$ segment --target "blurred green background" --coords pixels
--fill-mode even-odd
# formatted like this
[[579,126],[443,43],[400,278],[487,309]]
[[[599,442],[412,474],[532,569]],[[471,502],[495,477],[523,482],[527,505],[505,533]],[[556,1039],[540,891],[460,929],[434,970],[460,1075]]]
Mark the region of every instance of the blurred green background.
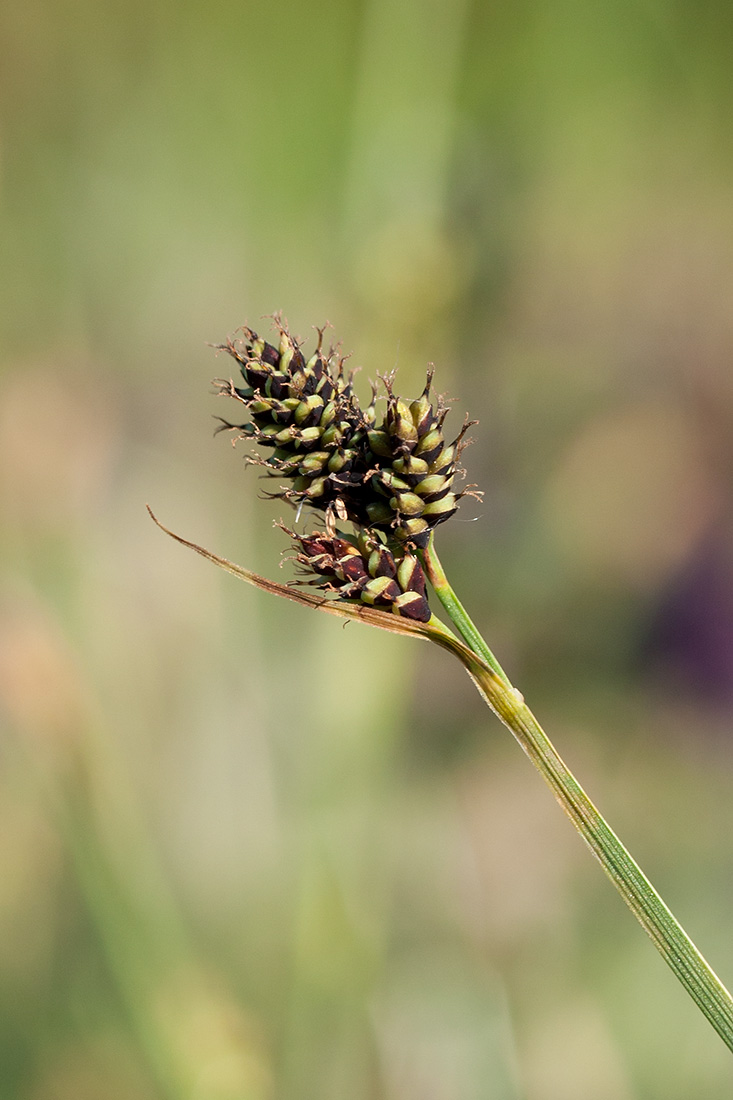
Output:
[[0,1095],[6,1100],[680,1100],[731,1096],[732,1058],[655,953],[522,755],[445,653],[261,597],[166,539],[146,517],[146,500],[174,530],[278,579],[280,506],[257,500],[258,480],[222,437],[214,441],[209,378],[229,369],[205,345],[279,308],[303,337],[328,318],[366,380],[398,364],[401,392],[419,393],[427,361],[436,362],[438,387],[481,422],[464,462],[487,496],[440,530],[439,549],[454,584],[560,749],[724,980],[733,981],[733,143],[733,6],[720,0],[448,2],[406,0],[230,2],[11,0],[2,6],[0,392]]

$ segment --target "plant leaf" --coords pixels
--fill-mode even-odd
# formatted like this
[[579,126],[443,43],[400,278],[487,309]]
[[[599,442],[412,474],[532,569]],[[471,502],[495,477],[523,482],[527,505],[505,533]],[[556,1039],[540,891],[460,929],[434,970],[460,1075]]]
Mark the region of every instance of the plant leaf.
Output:
[[158,527],[176,541],[189,548],[233,575],[266,592],[279,596],[306,607],[346,619],[353,619],[395,633],[432,640],[454,652],[467,665],[477,663],[477,657],[456,638],[434,615],[428,623],[422,623],[362,604],[341,599],[331,599],[273,581],[241,566],[177,534],[165,526],[155,515],[149,505],[146,505],[149,514]]

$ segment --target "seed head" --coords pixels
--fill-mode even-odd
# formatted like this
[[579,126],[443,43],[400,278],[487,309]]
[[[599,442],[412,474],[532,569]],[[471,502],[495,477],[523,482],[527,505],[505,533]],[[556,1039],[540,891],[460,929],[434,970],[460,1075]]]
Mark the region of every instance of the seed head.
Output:
[[256,452],[248,461],[262,467],[270,477],[279,479],[278,491],[266,494],[300,507],[304,504],[325,513],[327,531],[333,535],[336,519],[384,533],[387,542],[425,546],[431,530],[454,514],[460,498],[470,489],[456,494],[453,484],[469,421],[451,444],[442,433],[447,409],[441,397],[431,403],[432,368],[421,396],[410,402],[394,394],[394,375],[383,377],[387,411],[378,422],[374,387],[370,404],[362,409],[353,391],[353,372],[344,372],[344,359],[333,346],[326,354],[323,348],[323,328],[319,332],[316,350],[308,361],[280,318],[275,318],[280,340],[276,348],[246,326],[241,337],[217,346],[237,360],[245,385],[239,387],[231,380],[218,380],[219,392],[243,403],[251,419],[240,425],[223,420],[221,428],[238,432],[238,438],[250,439],[266,450],[266,458]]

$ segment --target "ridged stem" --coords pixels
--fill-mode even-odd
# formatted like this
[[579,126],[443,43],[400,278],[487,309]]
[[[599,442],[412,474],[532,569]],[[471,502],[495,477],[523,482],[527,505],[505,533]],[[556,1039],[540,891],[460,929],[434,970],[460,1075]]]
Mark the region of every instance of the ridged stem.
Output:
[[488,664],[506,685],[511,686],[509,679],[478,630],[455,593],[447,578],[434,547],[434,533],[431,533],[428,545],[420,554],[422,562],[431,584],[452,621],[468,646]]
[[733,1051],[733,998],[720,980],[561,758],[518,692],[514,689],[450,586],[431,541],[422,556],[430,580],[447,613],[469,647],[481,660],[466,667],[490,707],[511,732],[537,768],[571,821],[662,956],[728,1047]]

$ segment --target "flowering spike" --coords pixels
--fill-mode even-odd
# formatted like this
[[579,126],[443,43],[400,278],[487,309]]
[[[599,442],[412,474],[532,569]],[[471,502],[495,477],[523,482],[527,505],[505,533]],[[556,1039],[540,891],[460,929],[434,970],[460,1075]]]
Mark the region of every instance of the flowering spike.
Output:
[[217,346],[237,361],[245,385],[237,387],[232,380],[218,380],[218,392],[245,405],[251,421],[238,426],[223,420],[220,430],[232,430],[237,438],[250,438],[270,453],[258,461],[268,475],[280,479],[279,491],[268,495],[287,501],[297,508],[306,504],[324,513],[329,532],[336,518],[363,527],[378,528],[395,543],[425,545],[432,529],[455,513],[459,497],[452,488],[469,421],[465,422],[455,442],[447,443],[442,428],[448,409],[442,395],[430,402],[434,368],[429,367],[421,396],[409,402],[395,393],[395,371],[380,376],[387,408],[381,420],[377,413],[377,391],[373,385],[370,403],[362,410],[353,391],[354,371],[345,371],[345,358],[338,345],[323,352],[325,326],[317,329],[317,348],[307,361],[280,314],[273,315],[278,334],[277,348],[245,325],[241,337]]

